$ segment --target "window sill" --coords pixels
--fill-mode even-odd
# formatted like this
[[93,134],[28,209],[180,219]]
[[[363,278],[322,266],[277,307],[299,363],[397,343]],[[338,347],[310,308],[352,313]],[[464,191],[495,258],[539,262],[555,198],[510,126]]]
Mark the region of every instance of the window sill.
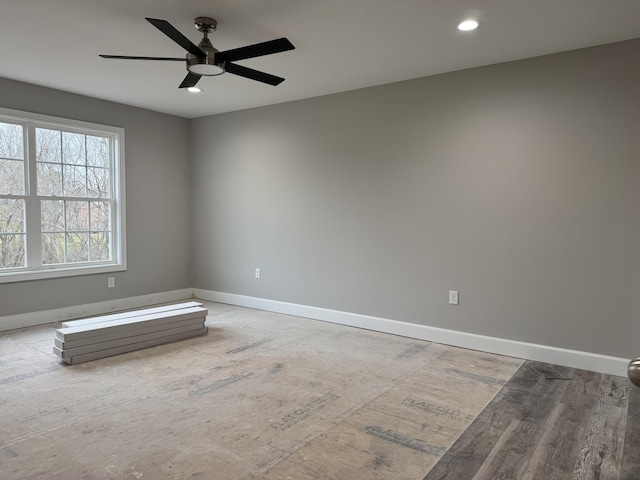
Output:
[[89,275],[102,274],[116,272],[126,271],[126,264],[110,264],[106,265],[95,265],[46,269],[35,271],[16,271],[9,273],[0,274],[0,284],[7,283],[13,283],[25,281],[30,281],[69,277]]

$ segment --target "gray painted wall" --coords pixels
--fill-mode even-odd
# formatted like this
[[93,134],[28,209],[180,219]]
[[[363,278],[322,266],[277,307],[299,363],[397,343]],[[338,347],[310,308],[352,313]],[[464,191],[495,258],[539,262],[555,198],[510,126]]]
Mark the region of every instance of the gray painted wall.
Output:
[[[475,69],[191,121],[193,208],[193,287],[273,299],[542,344],[623,357],[635,356],[640,349],[640,40]],[[448,289],[460,290],[460,306],[447,305]],[[262,280],[253,279],[255,266],[262,268]]]
[[[0,79],[0,106],[26,111],[121,127],[125,127],[125,139],[128,271],[119,273],[7,284],[0,284],[0,317],[14,314],[58,308],[180,289],[191,287],[191,274],[189,269],[190,215],[188,120],[180,118],[4,79]],[[107,276],[116,277],[116,288],[107,289]]]

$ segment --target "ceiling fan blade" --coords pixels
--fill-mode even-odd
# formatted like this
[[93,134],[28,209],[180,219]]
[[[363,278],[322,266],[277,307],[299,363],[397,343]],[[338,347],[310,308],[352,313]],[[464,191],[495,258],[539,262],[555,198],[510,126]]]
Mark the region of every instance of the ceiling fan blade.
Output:
[[103,58],[110,59],[116,59],[139,60],[149,60],[170,61],[186,61],[186,58],[168,57],[157,57],[135,56],[108,55],[100,54],[99,56]]
[[180,85],[179,88],[187,88],[195,86],[200,79],[201,77],[202,76],[189,72]]
[[227,63],[225,67],[226,72],[274,86],[277,86],[286,79],[279,77],[246,67],[237,64]]
[[145,19],[174,41],[190,53],[198,57],[206,57],[206,54],[197,46],[193,43],[168,22],[164,20],[149,18]]
[[283,37],[283,38],[238,48],[217,53],[216,58],[225,61],[230,62],[267,55],[295,49],[292,43],[288,39]]

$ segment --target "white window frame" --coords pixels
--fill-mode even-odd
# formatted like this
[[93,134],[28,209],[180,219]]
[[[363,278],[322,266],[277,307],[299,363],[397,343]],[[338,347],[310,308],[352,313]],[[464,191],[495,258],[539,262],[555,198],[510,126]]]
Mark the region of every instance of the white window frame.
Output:
[[[5,283],[124,271],[127,269],[126,252],[125,167],[125,149],[124,142],[125,132],[123,128],[9,109],[0,107],[0,122],[22,124],[25,128],[25,195],[2,195],[2,198],[26,198],[25,226],[27,241],[27,266],[4,271],[0,270],[0,284]],[[111,166],[112,192],[114,201],[111,221],[112,239],[112,260],[98,263],[42,265],[40,252],[41,244],[41,223],[38,196],[36,190],[36,170],[34,128],[46,128],[67,131],[71,130],[81,134],[106,136],[110,138],[112,150]]]

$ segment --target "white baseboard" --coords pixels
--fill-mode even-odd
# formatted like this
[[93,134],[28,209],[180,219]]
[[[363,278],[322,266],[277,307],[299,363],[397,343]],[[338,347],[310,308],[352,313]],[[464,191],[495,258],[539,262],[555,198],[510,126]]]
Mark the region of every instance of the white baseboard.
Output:
[[129,309],[188,299],[194,297],[199,299],[268,311],[371,330],[497,354],[538,361],[621,376],[625,376],[629,359],[499,338],[416,324],[377,317],[241,295],[197,289],[185,289],[49,310],[0,317],[0,331],[10,330],[58,322]]
[[415,324],[376,317],[296,304],[240,295],[197,289],[193,289],[193,296],[198,299],[274,312],[334,323],[440,343],[460,347],[503,355],[538,361],[620,376],[626,376],[628,359],[517,341]]
[[0,317],[0,331],[3,331],[58,322],[95,315],[105,314],[128,309],[143,307],[192,298],[194,289],[188,288],[186,289],[178,290],[125,298],[69,307]]

